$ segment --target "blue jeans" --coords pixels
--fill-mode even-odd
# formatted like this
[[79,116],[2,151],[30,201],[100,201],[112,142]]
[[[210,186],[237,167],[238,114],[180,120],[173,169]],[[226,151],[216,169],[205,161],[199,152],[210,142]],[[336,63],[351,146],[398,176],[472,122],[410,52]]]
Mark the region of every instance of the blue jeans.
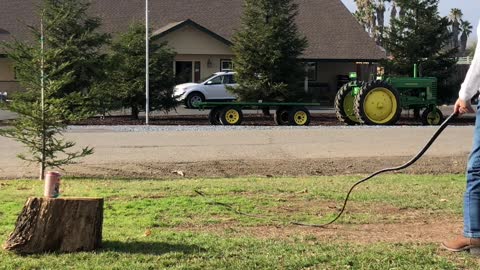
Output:
[[480,238],[480,109],[480,103],[477,107],[477,111],[472,151],[469,158],[467,169],[467,181],[466,190],[464,196],[464,236],[471,238]]

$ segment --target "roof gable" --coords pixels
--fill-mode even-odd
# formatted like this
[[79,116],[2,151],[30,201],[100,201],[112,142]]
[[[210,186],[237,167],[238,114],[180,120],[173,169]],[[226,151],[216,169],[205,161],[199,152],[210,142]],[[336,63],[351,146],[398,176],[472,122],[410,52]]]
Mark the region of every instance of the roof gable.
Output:
[[189,26],[193,27],[202,32],[207,34],[228,46],[232,45],[232,43],[228,40],[221,36],[208,29],[189,19],[186,20],[181,22],[179,22],[171,23],[157,30],[152,33],[152,40],[154,41],[171,33],[179,29]]

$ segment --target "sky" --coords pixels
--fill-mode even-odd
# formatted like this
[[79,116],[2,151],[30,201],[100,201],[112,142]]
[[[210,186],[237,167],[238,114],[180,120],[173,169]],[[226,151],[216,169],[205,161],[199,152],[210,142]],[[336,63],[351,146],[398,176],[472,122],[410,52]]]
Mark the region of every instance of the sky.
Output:
[[[474,30],[470,39],[471,43],[476,37],[476,31],[478,23],[480,19],[480,0],[440,0],[439,10],[441,15],[445,16],[449,14],[452,8],[457,8],[461,9],[464,15],[463,18],[471,22],[474,27]],[[341,0],[352,12],[355,11],[356,7],[353,0]]]

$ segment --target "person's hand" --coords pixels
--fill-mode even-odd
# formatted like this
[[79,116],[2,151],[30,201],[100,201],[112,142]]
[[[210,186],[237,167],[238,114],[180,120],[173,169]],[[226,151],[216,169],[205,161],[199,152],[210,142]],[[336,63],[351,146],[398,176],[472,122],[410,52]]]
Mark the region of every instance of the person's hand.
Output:
[[465,101],[459,98],[456,102],[454,106],[454,112],[460,114],[470,113],[474,113],[475,112],[471,105],[470,101]]

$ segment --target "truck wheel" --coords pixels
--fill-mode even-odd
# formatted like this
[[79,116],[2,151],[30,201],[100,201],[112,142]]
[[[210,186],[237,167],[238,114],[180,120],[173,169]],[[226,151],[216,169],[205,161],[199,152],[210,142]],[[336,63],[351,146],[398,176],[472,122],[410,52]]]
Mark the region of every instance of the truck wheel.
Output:
[[335,108],[336,116],[339,121],[348,125],[352,125],[361,124],[355,114],[354,105],[354,101],[355,97],[352,92],[353,88],[351,84],[347,83],[340,88],[336,95],[334,104]]
[[221,112],[220,113],[220,121],[222,125],[239,125],[242,123],[243,119],[243,114],[241,110],[241,109],[232,106],[228,106],[224,108],[223,108]]
[[194,103],[199,102],[204,102],[205,100],[205,99],[204,95],[198,92],[194,92],[190,94],[189,94],[186,99],[185,101],[186,107],[192,109],[192,108],[196,108],[194,105]]
[[289,124],[289,108],[287,107],[281,107],[277,109],[274,116],[274,122],[278,125],[280,126]]
[[289,111],[289,124],[295,126],[307,126],[309,125],[311,120],[311,116],[308,110],[304,107],[296,107]]
[[393,125],[398,121],[401,115],[401,106],[398,91],[384,81],[374,81],[364,85],[361,89],[359,93],[355,98],[355,113],[360,122],[369,125]]
[[209,121],[211,125],[221,125],[220,119],[221,107],[215,107],[211,109],[209,114],[208,117]]
[[443,121],[444,117],[442,113],[438,108],[434,107],[427,107],[422,114],[421,120],[423,125],[440,125]]

